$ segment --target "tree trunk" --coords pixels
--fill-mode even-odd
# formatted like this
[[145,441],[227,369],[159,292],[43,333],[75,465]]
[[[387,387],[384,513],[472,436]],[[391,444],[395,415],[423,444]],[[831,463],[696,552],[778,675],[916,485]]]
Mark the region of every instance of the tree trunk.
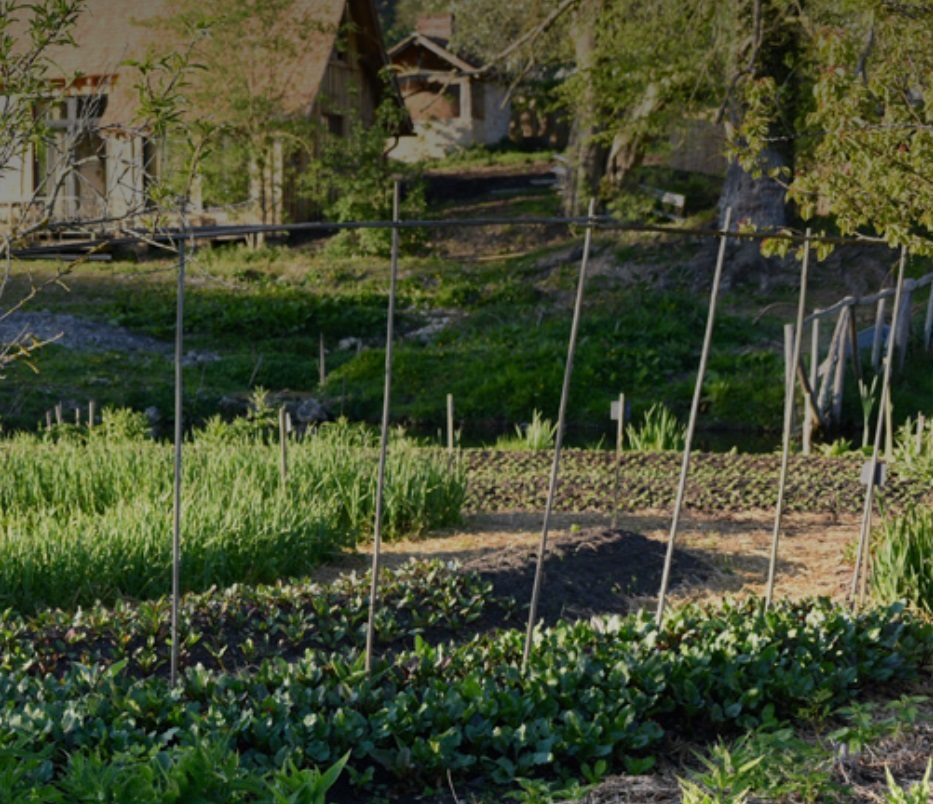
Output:
[[584,214],[590,198],[598,196],[600,182],[605,166],[606,148],[596,139],[599,132],[594,113],[597,107],[595,89],[590,78],[591,71],[596,67],[596,43],[598,20],[606,0],[581,0],[573,13],[570,28],[570,34],[574,49],[576,69],[581,85],[581,90],[574,104],[574,122],[569,146],[570,164],[563,192],[563,203],[565,214],[572,216]]
[[[725,211],[731,207],[732,228],[736,229],[742,224],[752,224],[760,229],[781,228],[787,226],[787,215],[785,197],[785,188],[775,180],[767,176],[767,168],[758,179],[745,171],[737,161],[732,161],[728,166],[719,203],[719,226],[724,226]],[[762,162],[769,167],[783,166],[787,163],[780,154],[772,150],[762,153]]]

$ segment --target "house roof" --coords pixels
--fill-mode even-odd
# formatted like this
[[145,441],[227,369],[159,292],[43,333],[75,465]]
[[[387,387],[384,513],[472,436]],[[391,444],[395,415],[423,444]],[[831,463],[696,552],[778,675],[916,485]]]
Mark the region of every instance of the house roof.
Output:
[[[417,32],[408,36],[399,42],[389,50],[388,57],[396,65],[406,51],[419,48],[427,50],[443,62],[449,65],[450,70],[469,72],[474,71],[477,67],[462,59],[434,39]],[[408,71],[403,70],[402,74]]]
[[[70,81],[76,75],[81,76],[74,83],[78,88],[108,85],[108,102],[100,127],[122,127],[132,125],[138,102],[136,86],[141,73],[127,61],[141,61],[152,55],[187,50],[191,38],[163,22],[176,15],[178,6],[175,0],[87,0],[73,31],[74,46],[55,47],[50,54],[63,80]],[[323,81],[346,8],[357,26],[361,61],[371,66],[373,75],[388,62],[374,6],[372,0],[298,0],[296,11],[314,20],[314,29],[303,39],[292,68],[283,71],[280,65],[250,65],[248,79],[256,90],[275,84],[276,92],[288,114],[309,113]],[[223,76],[218,76],[218,93],[223,92]],[[25,24],[19,20],[18,27],[25,30]],[[192,60],[197,61],[196,44]]]

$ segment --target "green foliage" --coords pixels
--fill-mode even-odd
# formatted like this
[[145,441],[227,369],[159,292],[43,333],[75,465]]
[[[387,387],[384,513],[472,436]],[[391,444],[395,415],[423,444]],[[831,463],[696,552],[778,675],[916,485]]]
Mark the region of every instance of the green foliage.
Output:
[[928,804],[931,786],[931,778],[933,778],[933,758],[928,763],[926,771],[922,780],[907,791],[899,786],[894,779],[888,766],[885,767],[885,773],[888,789],[882,800],[887,804]]
[[894,453],[894,465],[900,475],[920,481],[933,482],[933,420],[927,420],[924,424],[922,430],[918,431],[918,422],[908,417],[898,429],[895,436]]
[[[238,797],[274,793],[289,798],[300,788],[322,790],[342,769],[365,796],[394,781],[415,789],[482,777],[498,793],[517,783],[531,796],[649,762],[670,728],[688,736],[738,728],[761,732],[740,745],[720,748],[708,770],[727,788],[729,767],[743,775],[742,787],[773,775],[781,757],[800,748],[778,725],[819,698],[832,708],[853,700],[859,685],[914,678],[930,656],[930,626],[907,617],[897,607],[854,613],[825,601],[784,602],[766,613],[758,600],[711,609],[685,607],[658,630],[648,614],[563,623],[537,633],[528,673],[520,673],[523,632],[509,629],[462,642],[432,643],[419,635],[419,615],[444,626],[454,598],[445,584],[453,578],[437,563],[403,568],[411,587],[387,574],[389,594],[382,621],[393,648],[367,672],[358,648],[363,631],[353,626],[326,649],[309,649],[289,663],[276,655],[297,645],[288,618],[320,598],[320,589],[233,590],[186,602],[185,629],[191,644],[219,648],[234,633],[269,634],[247,673],[221,671],[190,663],[174,691],[165,680],[119,659],[107,668],[94,652],[115,646],[118,657],[143,633],[159,634],[168,607],[86,611],[67,619],[60,611],[26,621],[8,611],[0,614],[0,637],[5,647],[0,692],[8,704],[0,729],[0,762],[6,749],[24,756],[19,790],[28,778],[57,792],[64,783],[73,801],[82,783],[153,801],[160,792],[207,796],[224,787]],[[322,619],[305,624],[321,640],[345,617],[365,622],[367,580],[344,580],[350,600],[322,599]],[[456,581],[457,589],[472,588],[474,616],[480,616],[490,597],[471,582]],[[774,759],[755,762],[755,754],[772,751]],[[52,660],[53,673],[33,671]],[[396,641],[404,633],[408,648]]]
[[928,616],[933,616],[933,511],[919,507],[908,510],[901,516],[885,520],[873,544],[871,583],[872,593],[880,602],[903,600]]
[[[397,129],[399,111],[389,99],[378,107],[376,124],[366,127],[359,121],[352,121],[348,137],[325,139],[319,157],[311,162],[302,180],[302,187],[312,200],[321,206],[327,219],[341,223],[392,220],[393,198],[393,184],[403,170],[403,166],[390,163],[385,154],[385,142]],[[362,228],[343,230],[330,239],[327,252],[336,256],[359,255],[386,255],[390,252],[391,234],[389,229]],[[422,218],[426,208],[422,183],[417,175],[409,175],[400,202],[400,218]],[[425,235],[422,229],[402,229],[399,234],[401,244],[409,250],[424,240]]]
[[662,403],[655,403],[645,413],[642,425],[638,427],[631,425],[627,428],[626,435],[629,448],[638,451],[651,452],[658,451],[683,450],[686,442],[686,427],[678,421],[674,414]]
[[[95,428],[87,439],[50,443],[21,435],[4,445],[5,471],[0,483],[0,541],[6,558],[0,567],[0,598],[4,605],[33,609],[46,605],[70,606],[122,597],[145,598],[162,594],[170,576],[172,455],[170,446],[127,437],[120,429],[112,440],[104,428]],[[197,437],[184,453],[183,470],[184,588],[200,589],[237,582],[270,581],[307,572],[336,551],[373,532],[377,451],[373,432],[342,422],[322,426],[312,437],[291,443],[287,493],[280,488],[279,445],[241,436],[267,426],[255,417],[243,427],[230,426],[237,439],[219,441],[215,427],[204,442]],[[399,438],[392,443],[384,498],[384,536],[389,539],[417,534],[458,521],[465,494],[465,477],[439,453],[418,450],[410,440]]]
[[512,438],[499,437],[496,444],[497,449],[544,450],[552,448],[555,443],[558,425],[549,419],[543,418],[541,412],[535,409],[532,415],[532,421],[524,425],[515,425],[516,436]]

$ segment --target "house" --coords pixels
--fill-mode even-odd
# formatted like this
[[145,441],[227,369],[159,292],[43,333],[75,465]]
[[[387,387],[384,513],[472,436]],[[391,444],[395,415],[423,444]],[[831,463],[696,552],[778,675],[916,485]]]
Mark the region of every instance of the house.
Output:
[[477,66],[451,51],[449,45],[453,33],[454,17],[450,14],[431,14],[418,17],[416,31],[389,49],[389,57],[407,109],[414,124],[415,137],[405,137],[391,153],[394,158],[404,161],[414,161],[442,157],[456,150],[476,144],[493,145],[509,136],[510,114],[506,88],[487,75],[476,73]]
[[[26,145],[0,174],[0,231],[45,217],[90,228],[106,229],[113,220],[134,221],[150,206],[147,191],[170,162],[172,143],[161,142],[136,119],[140,73],[134,62],[190,48],[192,35],[167,22],[177,18],[183,0],[87,0],[73,30],[74,46],[60,46],[50,53],[59,75],[54,101],[37,105],[37,113],[46,114],[52,136],[44,143]],[[347,136],[354,116],[372,124],[378,103],[387,95],[401,105],[400,95],[379,75],[388,63],[374,0],[295,0],[291,18],[278,23],[276,34],[294,42],[279,58],[260,59],[245,45],[233,55],[249,67],[243,71],[250,90],[275,94],[279,115],[312,122],[323,135]],[[242,195],[235,216],[227,209],[208,209],[195,181],[191,212],[192,223],[258,222],[269,223],[306,219],[313,213],[296,189],[294,171],[308,154],[298,154],[281,140],[275,140],[260,163],[240,166]],[[231,77],[209,68],[196,79],[221,102],[229,92]],[[214,115],[220,107],[200,100],[187,116]],[[309,22],[300,40],[297,33],[296,15]],[[191,53],[196,63],[200,55],[197,43]],[[188,0],[187,9],[199,6]]]

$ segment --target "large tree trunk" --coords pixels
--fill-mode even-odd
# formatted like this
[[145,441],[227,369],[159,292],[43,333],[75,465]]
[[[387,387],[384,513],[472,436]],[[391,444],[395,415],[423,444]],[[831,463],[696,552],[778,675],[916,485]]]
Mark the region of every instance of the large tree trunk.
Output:
[[721,229],[725,224],[725,211],[731,208],[732,230],[744,223],[751,224],[760,229],[782,228],[787,225],[786,192],[782,185],[767,175],[767,168],[787,165],[784,157],[776,151],[768,150],[762,154],[762,163],[767,166],[760,177],[755,177],[743,169],[737,161],[732,161],[728,166],[719,202],[719,222]]
[[590,75],[596,64],[596,43],[598,20],[606,0],[581,0],[572,14],[570,33],[574,48],[576,69],[581,85],[581,89],[574,105],[574,123],[569,147],[570,163],[563,191],[563,203],[565,214],[573,216],[585,213],[590,198],[599,196],[599,184],[605,168],[606,148],[597,139],[599,129],[596,123],[594,112],[597,106],[597,99]]

